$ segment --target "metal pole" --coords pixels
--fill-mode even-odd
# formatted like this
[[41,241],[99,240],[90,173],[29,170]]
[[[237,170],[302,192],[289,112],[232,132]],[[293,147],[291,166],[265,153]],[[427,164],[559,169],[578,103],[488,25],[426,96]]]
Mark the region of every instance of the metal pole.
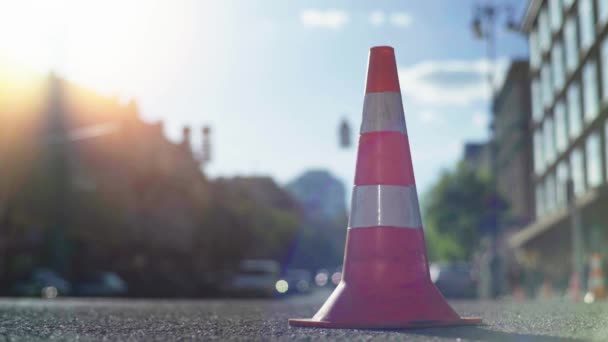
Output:
[[572,263],[573,271],[578,279],[580,286],[582,286],[584,280],[584,276],[583,272],[584,268],[584,246],[582,226],[582,220],[579,207],[577,207],[575,198],[573,182],[571,178],[568,178],[566,185],[567,195],[570,218],[572,239]]
[[[488,116],[493,116],[493,98],[495,91],[495,71],[496,49],[496,38],[495,34],[496,30],[496,8],[493,6],[489,6],[484,9],[487,24],[485,32],[488,63],[488,89],[489,93],[488,112]],[[499,228],[497,204],[492,201],[490,210],[492,228],[489,237],[489,246],[488,250],[490,258],[487,260],[488,264],[487,267],[489,279],[488,288],[486,291],[487,298],[494,298],[498,295],[498,282],[500,265],[496,270],[498,259],[498,242]],[[490,166],[492,174],[498,175],[497,162],[497,145],[494,139],[488,140],[488,147],[491,151]],[[494,178],[491,185],[493,188],[494,193],[498,194],[498,189],[497,180]]]
[[60,274],[66,274],[69,270],[69,257],[68,246],[66,236],[66,229],[69,222],[68,212],[70,184],[68,146],[67,130],[62,105],[62,85],[60,80],[53,74],[50,81],[49,115],[51,136],[59,137],[59,143],[49,144],[51,174],[53,185],[53,193],[55,198],[54,209],[54,225],[51,229],[50,240],[50,247],[51,267]]

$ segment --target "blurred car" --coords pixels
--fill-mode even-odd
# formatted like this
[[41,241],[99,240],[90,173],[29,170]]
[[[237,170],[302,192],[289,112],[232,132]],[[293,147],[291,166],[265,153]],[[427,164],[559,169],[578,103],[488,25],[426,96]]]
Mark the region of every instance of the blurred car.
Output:
[[477,294],[477,284],[473,276],[471,267],[468,263],[462,262],[454,262],[452,263],[434,263],[430,265],[430,275],[433,282],[439,289],[445,297],[454,298],[474,298]]
[[49,299],[61,296],[65,296],[70,294],[72,290],[70,283],[55,272],[49,269],[44,268],[40,268],[32,271],[26,278],[16,282],[12,288],[13,293],[18,296],[25,296],[36,297],[40,296]]
[[341,265],[337,267],[336,267],[335,271],[331,274],[331,278],[330,279],[331,283],[333,286],[337,286],[341,281],[342,280],[342,276],[343,266]]
[[253,259],[244,260],[240,263],[237,273],[231,276],[223,288],[225,293],[232,296],[256,296],[269,297],[276,293],[280,293],[287,286],[279,277],[279,264],[275,261],[271,260]]
[[342,265],[328,269],[320,269],[316,274],[314,278],[314,283],[319,287],[326,287],[324,286],[336,287],[340,282],[342,278]]
[[111,272],[97,272],[89,275],[76,284],[74,291],[75,295],[82,296],[92,297],[96,296],[105,297],[121,296],[126,295],[128,288],[126,282],[115,273]]
[[325,269],[320,269],[315,276],[314,281],[316,286],[319,287],[324,287],[328,284],[330,275],[329,276],[329,272]]
[[312,278],[311,274],[309,271],[301,269],[289,269],[281,279],[286,281],[287,285],[287,290],[286,288],[285,293],[294,294],[302,294],[311,292],[312,284],[311,285]]

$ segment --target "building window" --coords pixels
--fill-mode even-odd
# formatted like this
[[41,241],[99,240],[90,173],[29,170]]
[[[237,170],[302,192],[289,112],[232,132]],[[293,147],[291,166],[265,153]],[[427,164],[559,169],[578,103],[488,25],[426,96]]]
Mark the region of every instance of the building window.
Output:
[[563,61],[563,50],[562,43],[558,41],[554,45],[552,50],[551,59],[551,64],[553,73],[552,76],[554,89],[556,92],[560,91],[564,84],[565,80]]
[[550,46],[551,38],[548,19],[545,6],[540,11],[538,18],[538,30],[541,49],[543,52],[548,50]]
[[542,128],[540,128],[535,131],[534,136],[533,146],[534,154],[534,169],[536,174],[539,175],[543,172],[544,165],[543,148],[543,137]]
[[599,105],[599,100],[597,80],[597,69],[596,62],[592,60],[589,60],[584,67],[583,74],[583,87],[584,117],[586,122],[590,122],[596,117],[597,117]]
[[579,0],[578,4],[579,24],[581,39],[581,48],[585,50],[591,46],[595,38],[594,14],[593,11],[593,0]]
[[535,194],[536,200],[536,211],[537,217],[541,217],[544,215],[545,211],[545,206],[544,193],[543,184],[542,182],[538,182],[536,186]]
[[563,101],[560,100],[555,107],[555,117],[554,121],[555,133],[555,142],[556,148],[559,152],[563,152],[566,149],[568,141],[567,126],[567,120],[565,107]]
[[596,131],[588,136],[586,143],[587,171],[587,182],[590,187],[595,187],[599,186],[602,182],[602,158],[600,136]]
[[538,69],[541,63],[541,54],[538,43],[538,38],[536,30],[530,31],[529,38],[530,60],[530,64],[533,69]]
[[568,88],[567,97],[568,105],[567,103],[568,111],[569,127],[569,131],[571,139],[575,139],[580,133],[582,126],[580,92],[578,84],[574,80]]
[[577,34],[576,17],[571,17],[566,20],[564,31],[564,35],[566,55],[566,66],[568,71],[571,72],[576,68],[578,63],[579,51]]
[[567,203],[567,191],[568,171],[568,167],[567,160],[562,160],[558,165],[557,169],[556,180],[556,195],[557,203],[558,207],[565,207]]
[[608,37],[604,38],[601,44],[600,56],[602,65],[602,96],[604,99],[608,99]]
[[552,101],[551,80],[550,68],[547,63],[543,63],[541,70],[541,76],[542,97],[544,106],[546,107],[550,106]]
[[558,31],[562,23],[562,7],[560,2],[562,2],[559,0],[549,0],[549,7],[551,23],[551,27],[554,32]]
[[543,134],[545,139],[544,146],[545,166],[549,166],[553,163],[555,156],[555,147],[554,136],[553,117],[547,117],[543,124],[544,133]]
[[607,22],[608,18],[608,1],[604,0],[598,0],[598,19],[600,23],[604,24]]
[[583,151],[579,148],[573,150],[571,157],[571,168],[574,191],[575,196],[579,196],[585,192],[584,167]]
[[543,113],[543,106],[541,93],[540,84],[538,78],[535,78],[532,82],[531,88],[532,104],[532,108],[534,121],[538,122],[542,119]]

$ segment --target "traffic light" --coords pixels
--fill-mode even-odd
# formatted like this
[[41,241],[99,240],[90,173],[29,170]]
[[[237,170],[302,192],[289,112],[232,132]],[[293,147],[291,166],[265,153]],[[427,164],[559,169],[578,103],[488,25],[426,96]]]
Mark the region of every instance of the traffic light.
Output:
[[349,148],[351,145],[351,129],[349,124],[347,120],[344,117],[341,122],[339,126],[339,143],[340,147],[345,148]]

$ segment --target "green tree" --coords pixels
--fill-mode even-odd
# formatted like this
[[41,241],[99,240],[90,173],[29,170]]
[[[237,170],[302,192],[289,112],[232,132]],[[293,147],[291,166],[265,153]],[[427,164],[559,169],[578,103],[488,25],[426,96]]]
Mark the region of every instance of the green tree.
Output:
[[506,212],[505,202],[498,195],[492,178],[487,174],[480,173],[461,163],[453,170],[445,171],[438,181],[426,195],[423,208],[424,212],[426,235],[431,260],[465,260],[470,258],[479,245],[480,239],[483,234],[495,234],[500,216]]

